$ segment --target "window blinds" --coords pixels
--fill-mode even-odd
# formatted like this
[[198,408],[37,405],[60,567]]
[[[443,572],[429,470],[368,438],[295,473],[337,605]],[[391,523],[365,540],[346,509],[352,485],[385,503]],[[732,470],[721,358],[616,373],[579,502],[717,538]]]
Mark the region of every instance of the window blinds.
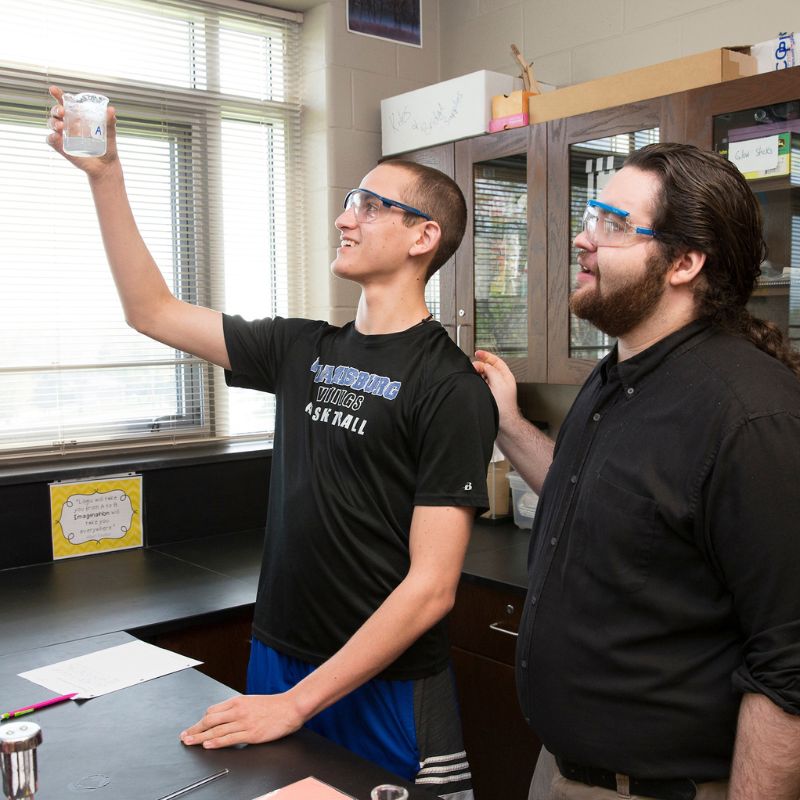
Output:
[[273,430],[272,396],[226,388],[221,370],[141,336],[126,326],[108,269],[86,177],[46,145],[46,120],[52,101],[46,89],[53,83],[70,92],[93,90],[107,95],[118,112],[118,145],[133,210],[143,236],[172,291],[183,299],[250,318],[301,313],[305,294],[300,203],[303,177],[299,163],[299,15],[268,10],[229,0],[224,6],[161,0],[5,0],[0,33],[0,301],[0,458],[10,459],[120,447],[266,435]]
[[497,352],[502,358],[518,358],[527,356],[528,329],[527,292],[527,156],[520,155],[475,164],[473,169],[474,201],[474,240],[475,346]]

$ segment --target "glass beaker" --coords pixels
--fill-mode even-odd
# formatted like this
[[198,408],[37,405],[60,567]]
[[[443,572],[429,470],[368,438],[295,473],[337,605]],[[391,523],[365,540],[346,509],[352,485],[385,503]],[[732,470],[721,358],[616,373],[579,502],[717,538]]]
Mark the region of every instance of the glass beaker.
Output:
[[387,784],[383,784],[373,788],[371,792],[371,800],[408,800],[408,791],[404,788],[395,785]]
[[106,151],[106,113],[108,98],[102,95],[90,92],[85,92],[74,95],[66,92],[63,96],[64,115],[63,146],[64,152],[73,156],[87,157],[104,155]]

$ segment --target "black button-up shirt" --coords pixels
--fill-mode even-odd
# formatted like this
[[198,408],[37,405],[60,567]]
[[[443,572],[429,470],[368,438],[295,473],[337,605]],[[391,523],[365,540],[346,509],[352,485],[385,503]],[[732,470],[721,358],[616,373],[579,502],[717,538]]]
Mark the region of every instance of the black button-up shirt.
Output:
[[549,750],[566,760],[641,777],[687,777],[699,781],[721,779],[729,774],[741,691],[761,692],[791,714],[800,712],[800,381],[783,365],[745,341],[697,321],[620,364],[614,352],[597,366],[580,392],[560,432],[553,462],[539,500],[530,551],[528,595],[517,648],[517,683],[523,713]]

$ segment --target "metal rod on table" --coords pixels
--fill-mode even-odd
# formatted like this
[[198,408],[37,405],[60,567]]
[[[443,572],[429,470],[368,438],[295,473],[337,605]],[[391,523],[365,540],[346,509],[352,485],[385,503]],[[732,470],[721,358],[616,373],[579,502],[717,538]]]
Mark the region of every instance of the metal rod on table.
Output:
[[172,800],[190,791],[208,783],[229,773],[229,769],[226,768],[217,773],[210,775],[180,789],[158,799],[159,800]]

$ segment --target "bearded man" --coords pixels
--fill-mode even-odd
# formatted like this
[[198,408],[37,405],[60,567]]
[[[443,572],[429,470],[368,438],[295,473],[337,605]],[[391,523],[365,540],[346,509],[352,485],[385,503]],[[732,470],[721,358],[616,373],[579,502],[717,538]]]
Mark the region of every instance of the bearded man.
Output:
[[796,800],[800,795],[800,592],[798,588],[800,496],[795,484],[800,466],[800,358],[775,325],[755,318],[745,309],[766,255],[759,204],[739,171],[723,158],[684,144],[654,144],[634,153],[587,209],[575,244],[581,269],[570,304],[572,311],[619,341],[590,374],[563,424],[555,446],[519,414],[513,377],[501,358],[478,350],[476,366],[491,388],[500,409],[499,446],[540,496],[530,548],[528,592],[516,651],[518,693],[524,715],[544,744],[531,786],[530,800],[612,800],[616,798],[659,798],[663,800]]

